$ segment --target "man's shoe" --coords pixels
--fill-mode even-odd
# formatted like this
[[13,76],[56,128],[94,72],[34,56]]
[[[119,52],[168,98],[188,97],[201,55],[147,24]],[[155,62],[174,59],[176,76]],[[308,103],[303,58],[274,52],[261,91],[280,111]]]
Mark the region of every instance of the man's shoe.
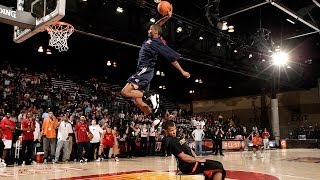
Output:
[[159,94],[153,94],[155,95],[151,95],[148,99],[151,101],[152,105],[153,113],[156,113],[158,111],[160,102],[159,98]]
[[152,125],[153,127],[157,127],[155,126],[159,125],[160,121],[161,120],[156,118],[153,122]]

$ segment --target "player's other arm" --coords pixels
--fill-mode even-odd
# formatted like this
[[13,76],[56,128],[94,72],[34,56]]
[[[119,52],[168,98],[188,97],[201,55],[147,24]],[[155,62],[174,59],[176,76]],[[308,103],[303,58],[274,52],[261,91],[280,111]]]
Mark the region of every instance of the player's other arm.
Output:
[[205,159],[202,159],[196,158],[184,153],[185,152],[182,152],[176,156],[180,157],[178,158],[181,160],[188,163],[203,162],[205,162]]

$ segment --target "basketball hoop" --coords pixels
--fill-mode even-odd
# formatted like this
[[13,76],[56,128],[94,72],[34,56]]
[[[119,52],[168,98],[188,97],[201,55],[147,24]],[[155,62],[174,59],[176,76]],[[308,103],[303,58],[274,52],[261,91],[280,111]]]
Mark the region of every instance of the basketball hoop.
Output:
[[59,50],[59,52],[66,51],[69,49],[67,42],[67,40],[74,31],[74,27],[70,24],[63,22],[56,22],[48,26],[47,27],[46,29],[51,38],[50,38],[49,42],[49,46],[51,46]]

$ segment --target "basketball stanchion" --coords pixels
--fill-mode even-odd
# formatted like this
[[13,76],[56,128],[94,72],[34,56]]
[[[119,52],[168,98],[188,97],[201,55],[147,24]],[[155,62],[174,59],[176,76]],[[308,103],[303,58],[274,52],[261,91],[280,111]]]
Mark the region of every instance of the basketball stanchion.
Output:
[[67,41],[70,36],[74,31],[74,27],[70,24],[69,23],[61,22],[58,21],[46,27],[46,29],[49,35],[50,35],[49,46],[51,46],[59,50],[59,52],[66,51],[69,49],[67,42]]

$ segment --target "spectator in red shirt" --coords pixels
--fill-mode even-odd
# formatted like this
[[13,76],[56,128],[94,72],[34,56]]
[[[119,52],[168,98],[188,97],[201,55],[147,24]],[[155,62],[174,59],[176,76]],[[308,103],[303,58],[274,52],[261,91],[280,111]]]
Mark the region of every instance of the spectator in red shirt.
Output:
[[[89,144],[88,134],[89,132],[89,126],[87,125],[85,116],[81,116],[79,122],[76,123],[75,130],[75,134],[77,146],[77,154],[78,152],[77,160],[81,163],[88,160]],[[82,156],[83,148],[85,149],[85,153],[84,157]]]
[[[108,158],[110,149],[113,148],[114,145],[116,141],[115,135],[112,132],[111,128],[109,127],[107,127],[106,130],[103,131],[103,133],[101,137],[99,150],[98,154],[98,158],[97,161],[101,161],[102,160],[101,155],[103,151],[105,155],[107,159]],[[115,160],[117,161],[117,157]]]
[[5,160],[7,156],[8,151],[10,150],[12,146],[13,132],[16,128],[16,127],[15,123],[11,120],[10,119],[11,115],[10,113],[6,113],[6,115],[2,120],[0,125],[2,130],[2,140],[4,144],[5,147],[4,148],[1,160],[5,161]]
[[25,161],[25,165],[31,165],[32,159],[33,144],[34,136],[33,131],[34,133],[35,127],[35,121],[31,112],[28,112],[27,115],[26,119],[23,119],[21,122],[22,140],[22,148],[18,165],[21,165],[23,161]]

